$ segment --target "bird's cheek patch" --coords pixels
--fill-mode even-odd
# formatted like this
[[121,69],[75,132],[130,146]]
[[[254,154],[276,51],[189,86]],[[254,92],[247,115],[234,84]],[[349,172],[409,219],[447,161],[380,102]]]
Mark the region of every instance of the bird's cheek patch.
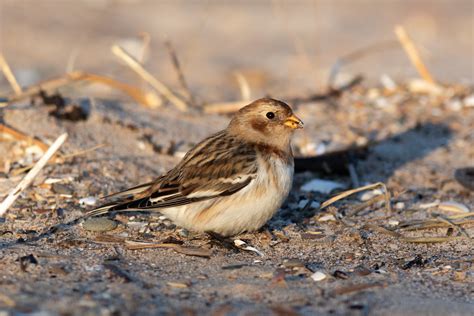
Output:
[[265,134],[267,131],[267,123],[264,121],[257,119],[255,119],[251,121],[251,125],[253,129]]

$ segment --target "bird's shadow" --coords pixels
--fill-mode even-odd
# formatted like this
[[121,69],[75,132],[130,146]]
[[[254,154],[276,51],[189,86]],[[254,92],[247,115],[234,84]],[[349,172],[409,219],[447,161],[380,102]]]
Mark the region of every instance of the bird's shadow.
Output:
[[[450,142],[453,136],[452,130],[445,124],[428,122],[419,124],[401,133],[386,138],[370,146],[352,147],[345,150],[318,156],[295,159],[295,170],[297,174],[308,171],[313,172],[316,178],[323,178],[337,181],[343,178],[350,179],[349,164],[353,165],[361,183],[385,182],[399,169],[411,162],[421,159],[437,149],[444,147]],[[302,224],[305,219],[314,216],[314,212],[305,212],[291,217],[293,223]],[[274,224],[281,223],[280,211],[269,223],[270,228]],[[291,212],[301,211],[300,209]]]

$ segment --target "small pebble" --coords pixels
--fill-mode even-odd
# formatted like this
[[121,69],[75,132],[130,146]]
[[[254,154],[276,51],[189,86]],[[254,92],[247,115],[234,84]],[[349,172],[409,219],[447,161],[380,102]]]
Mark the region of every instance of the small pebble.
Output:
[[447,107],[452,111],[460,111],[463,107],[463,103],[458,99],[453,99],[447,102]]
[[311,279],[312,279],[317,282],[321,281],[327,278],[327,275],[324,273],[320,271],[318,271],[316,272],[311,275]]
[[463,102],[466,107],[474,107],[474,94],[469,96],[468,96],[465,98],[464,98]]
[[336,270],[333,275],[335,277],[341,279],[348,279],[349,277],[349,275],[345,272],[340,270]]
[[56,213],[57,217],[62,218],[64,217],[64,209],[60,207],[56,209]]
[[394,206],[395,209],[400,210],[404,209],[405,207],[405,203],[403,202],[397,202]]
[[263,253],[254,247],[250,246],[245,242],[239,239],[235,239],[234,242],[235,246],[236,246],[239,248],[244,250],[253,252],[257,254],[262,257],[266,256]]
[[52,188],[53,192],[57,194],[68,195],[72,195],[73,191],[71,188],[63,184],[59,183],[54,183],[53,185],[52,183]]
[[64,179],[54,178],[49,178],[45,180],[44,183],[45,184],[51,184],[49,185],[57,183],[64,181]]
[[461,282],[466,280],[467,275],[466,271],[455,271],[453,276],[453,280],[456,281],[457,281]]
[[179,230],[178,233],[181,237],[188,237],[190,233],[189,232],[189,231],[183,228]]
[[371,270],[363,266],[358,266],[354,269],[354,273],[359,276],[365,276],[371,274],[372,272]]
[[370,200],[376,196],[383,194],[382,190],[378,189],[373,190],[367,191],[361,194],[359,198],[362,201],[366,201]]
[[330,193],[336,189],[344,189],[345,185],[342,184],[337,182],[319,179],[314,179],[304,184],[301,188],[302,191],[309,192],[311,191],[316,192],[320,192],[325,194],[329,194]]
[[388,223],[388,225],[394,227],[394,226],[398,226],[399,225],[399,221],[395,220],[389,220]]
[[91,217],[93,218],[88,218],[82,225],[82,226],[85,230],[92,231],[100,232],[103,231],[110,231],[116,228],[118,224],[117,223],[117,222],[104,217]]
[[93,206],[97,203],[97,199],[94,197],[90,196],[88,197],[82,198],[79,200],[79,204],[82,206]]
[[304,267],[306,263],[298,259],[286,259],[283,261],[283,265],[286,269],[287,268]]
[[[309,200],[305,199],[304,199],[300,201],[299,201],[298,205],[297,205],[299,209],[303,209],[305,207]],[[316,201],[312,201],[310,205],[310,207],[311,209],[318,208],[320,207],[320,203]]]
[[134,222],[129,221],[127,224],[128,228],[129,227],[133,230],[137,230],[139,231],[145,228],[146,227],[148,223],[146,222],[138,222],[134,221]]
[[381,82],[385,89],[390,90],[394,90],[397,88],[397,84],[395,83],[391,77],[386,74],[383,74],[380,79]]
[[332,221],[336,221],[336,219],[333,214],[327,214],[322,216],[317,220],[320,222]]

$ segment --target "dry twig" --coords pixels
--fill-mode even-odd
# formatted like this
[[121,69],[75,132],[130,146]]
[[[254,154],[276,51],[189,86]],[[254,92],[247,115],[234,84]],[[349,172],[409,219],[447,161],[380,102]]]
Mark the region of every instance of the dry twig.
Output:
[[139,58],[139,62],[143,64],[146,60],[150,50],[151,38],[150,34],[146,32],[142,32],[138,35],[142,38],[142,48],[141,53]]
[[41,141],[34,138],[21,132],[11,128],[5,125],[0,123],[0,134],[4,134],[9,135],[13,138],[17,140],[24,141],[33,144],[37,146],[42,150],[45,151],[47,150],[49,146]]
[[121,59],[133,70],[142,78],[147,82],[161,94],[166,98],[180,110],[184,112],[188,110],[187,104],[173,93],[169,88],[157,79],[152,75],[134,58],[118,45],[113,45],[111,49],[114,54]]
[[60,135],[36,164],[24,178],[20,182],[7,196],[4,200],[0,205],[0,216],[2,216],[14,202],[18,197],[32,182],[49,160],[56,152],[66,140],[68,135],[65,133]]
[[354,189],[348,190],[341,193],[329,199],[321,204],[320,209],[323,209],[328,206],[350,195],[363,191],[370,190],[381,187],[383,189],[384,193],[386,208],[389,213],[391,211],[390,200],[390,194],[386,187],[384,183],[380,182],[377,183],[368,185]]
[[157,95],[151,92],[146,92],[138,88],[118,81],[109,77],[79,71],[75,71],[58,78],[51,79],[29,87],[20,94],[9,96],[7,105],[22,100],[38,95],[43,91],[48,92],[53,91],[76,82],[86,81],[104,84],[121,91],[127,94],[141,104],[152,108],[159,106],[159,99]]
[[9,66],[3,55],[3,54],[0,53],[0,68],[2,71],[7,80],[11,86],[15,94],[17,94],[17,95],[22,93],[22,90]]
[[[416,220],[404,223],[400,223],[398,226],[399,229],[407,231],[422,230],[427,229],[448,227],[452,226],[452,224],[436,219],[428,219],[426,220]],[[474,223],[474,220],[461,220],[457,221],[451,221],[456,225],[469,225]],[[452,220],[452,218],[449,219]]]
[[427,68],[423,62],[417,49],[415,45],[411,39],[403,26],[399,25],[395,27],[395,32],[399,40],[403,47],[411,62],[418,72],[421,77],[426,81],[432,84],[435,84],[435,81]]
[[239,85],[242,101],[247,102],[249,102],[251,99],[251,93],[250,86],[247,80],[243,74],[239,72],[235,72],[234,74],[237,81]]
[[457,230],[466,237],[470,238],[469,234],[467,232],[461,225],[446,217],[440,215],[438,218],[439,220],[446,223],[450,226]]
[[174,47],[170,41],[165,41],[165,45],[172,61],[173,66],[178,77],[178,80],[180,84],[184,94],[187,99],[192,106],[196,106],[195,98],[194,97],[187,83],[178,58],[176,51]]
[[403,236],[399,233],[394,231],[389,230],[382,226],[371,224],[364,224],[362,227],[362,228],[375,231],[380,233],[388,235],[399,238]]
[[[87,154],[90,152],[94,151],[103,147],[107,145],[105,144],[100,144],[90,148],[78,151],[70,154],[64,155],[59,156],[58,158],[53,161],[50,160],[49,163],[53,162],[57,164],[57,163],[61,163],[67,159],[69,159]],[[34,164],[31,164],[31,165],[21,168],[13,170],[11,174],[12,176],[16,176],[23,173],[28,171],[29,170],[34,167]]]

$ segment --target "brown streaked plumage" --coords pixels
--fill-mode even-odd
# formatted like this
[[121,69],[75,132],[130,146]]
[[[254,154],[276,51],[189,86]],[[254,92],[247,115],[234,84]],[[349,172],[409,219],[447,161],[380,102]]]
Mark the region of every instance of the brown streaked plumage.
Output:
[[294,130],[302,127],[302,121],[295,117],[289,105],[277,100],[266,98],[255,101],[237,112],[226,129],[205,139],[190,150],[176,167],[153,181],[110,196],[123,197],[117,201],[102,206],[90,212],[90,216],[98,215],[114,211],[159,211],[179,225],[193,231],[210,231],[225,235],[232,235],[260,228],[276,211],[286,198],[291,187],[293,172],[293,159],[290,142]]

